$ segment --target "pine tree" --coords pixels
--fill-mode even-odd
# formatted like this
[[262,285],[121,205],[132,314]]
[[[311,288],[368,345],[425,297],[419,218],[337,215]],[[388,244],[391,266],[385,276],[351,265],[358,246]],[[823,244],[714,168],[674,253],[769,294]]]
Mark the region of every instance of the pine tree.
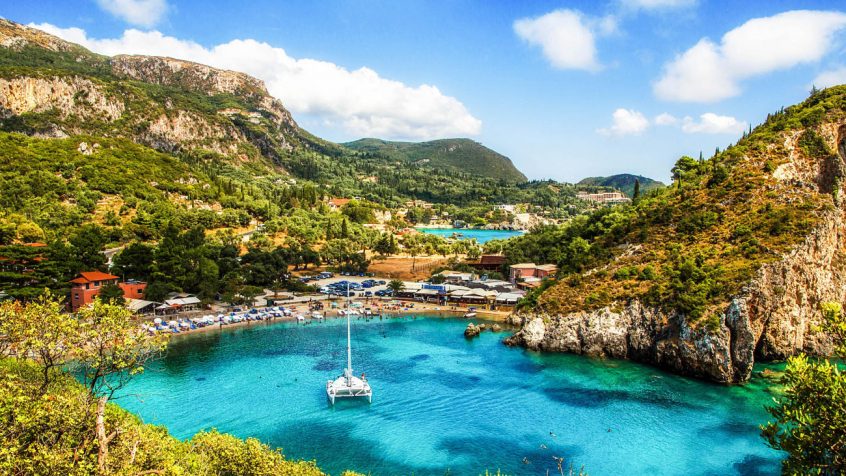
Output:
[[640,195],[640,184],[639,179],[635,179],[633,194],[633,201],[639,199]]

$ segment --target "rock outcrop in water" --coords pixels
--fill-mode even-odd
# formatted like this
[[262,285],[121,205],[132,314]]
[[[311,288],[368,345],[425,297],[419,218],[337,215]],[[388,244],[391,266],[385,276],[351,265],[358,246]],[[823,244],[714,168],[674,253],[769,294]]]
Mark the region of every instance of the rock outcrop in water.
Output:
[[806,231],[804,239],[778,258],[762,264],[743,288],[733,296],[718,316],[718,326],[694,325],[681,313],[647,305],[640,298],[596,309],[564,313],[525,312],[511,316],[512,323],[523,326],[517,333],[505,340],[506,344],[522,346],[531,349],[635,360],[687,375],[725,383],[743,382],[749,380],[755,360],[779,360],[801,352],[814,355],[828,355],[832,349],[829,337],[814,330],[820,319],[819,304],[828,301],[846,302],[846,218],[841,177],[846,176],[846,120],[837,121],[818,126],[818,134],[833,153],[819,161],[799,152],[801,131],[788,133],[782,150],[786,152],[786,160],[771,173],[778,182],[833,196],[833,206],[825,207],[814,227]]

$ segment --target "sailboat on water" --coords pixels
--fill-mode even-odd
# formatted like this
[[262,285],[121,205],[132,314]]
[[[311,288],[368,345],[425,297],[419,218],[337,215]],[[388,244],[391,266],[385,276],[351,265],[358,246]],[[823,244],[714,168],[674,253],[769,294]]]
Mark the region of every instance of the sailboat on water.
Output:
[[353,375],[351,360],[350,316],[350,313],[346,313],[347,323],[347,365],[342,375],[333,380],[327,381],[326,389],[328,398],[333,406],[336,398],[367,398],[368,402],[372,402],[372,390],[364,374],[360,378]]

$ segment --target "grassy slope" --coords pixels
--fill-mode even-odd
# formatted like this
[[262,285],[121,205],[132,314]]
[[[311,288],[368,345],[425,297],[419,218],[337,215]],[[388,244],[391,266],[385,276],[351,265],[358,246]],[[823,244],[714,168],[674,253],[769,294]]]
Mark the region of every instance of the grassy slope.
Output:
[[772,175],[778,166],[789,161],[784,139],[794,133],[801,133],[797,153],[809,160],[830,164],[839,159],[819,138],[820,125],[840,123],[846,115],[846,85],[825,90],[804,102],[771,116],[766,123],[732,147],[703,163],[692,162],[680,188],[675,185],[661,190],[633,206],[601,210],[588,219],[578,220],[557,229],[549,229],[517,239],[510,246],[513,261],[534,260],[558,262],[563,271],[560,281],[526,303],[553,313],[564,313],[624,303],[633,298],[670,310],[680,311],[691,320],[713,324],[716,316],[762,264],[775,260],[802,240],[824,212],[834,206],[834,195],[813,187],[799,187],[788,181],[777,181]]
[[418,163],[427,163],[435,167],[446,167],[481,176],[513,182],[526,182],[526,178],[513,164],[510,159],[470,139],[444,139],[418,143],[385,141],[378,139],[367,138],[343,144],[353,150],[381,155],[395,161]]
[[621,191],[628,196],[632,197],[636,180],[640,181],[640,193],[644,194],[652,190],[666,186],[662,182],[638,175],[628,174],[618,174],[605,177],[588,177],[578,182],[579,185],[584,185],[610,187]]
[[[145,229],[160,227],[164,220],[178,216],[179,210],[196,219],[217,220],[212,210],[189,210],[190,205],[202,204],[241,213],[267,206],[260,189],[270,187],[268,179],[255,179],[247,195],[241,196],[237,189],[238,184],[247,182],[235,170],[195,164],[191,166],[170,155],[158,152],[125,139],[84,136],[75,136],[63,139],[40,139],[21,134],[0,132],[0,219],[5,214],[23,215],[46,230],[60,230],[98,219],[109,207],[120,223],[126,224],[132,219],[134,228],[124,230],[145,236]],[[90,155],[81,154],[78,146],[84,142],[94,151]]]

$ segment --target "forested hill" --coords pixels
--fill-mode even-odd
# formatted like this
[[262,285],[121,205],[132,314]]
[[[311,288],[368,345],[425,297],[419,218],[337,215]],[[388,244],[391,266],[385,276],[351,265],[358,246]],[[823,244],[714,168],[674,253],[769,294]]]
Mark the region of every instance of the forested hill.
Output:
[[579,185],[610,187],[619,190],[631,198],[634,192],[635,183],[639,181],[639,188],[641,195],[651,190],[660,188],[666,186],[661,182],[643,176],[630,174],[617,174],[604,177],[588,177],[578,182]]
[[[846,206],[843,197],[846,157],[846,85],[813,92],[804,103],[781,109],[731,147],[704,161],[682,156],[673,168],[674,185],[644,197],[633,205],[603,209],[560,226],[538,230],[511,241],[505,248],[511,262],[556,262],[560,270],[559,280],[533,295],[524,304],[536,312],[560,317],[555,332],[539,332],[540,323],[522,336],[528,346],[555,346],[559,349],[635,358],[723,382],[742,381],[749,377],[754,359],[779,359],[800,352],[824,354],[828,349],[825,336],[814,331],[820,320],[820,303],[846,301]],[[621,336],[620,340],[607,339],[608,335]],[[579,338],[568,341],[565,335]]]
[[[577,186],[549,181],[526,182],[521,174],[513,182],[469,172],[456,165],[445,165],[429,160],[398,160],[384,155],[357,151],[318,138],[301,129],[280,101],[270,96],[262,82],[247,75],[171,58],[138,56],[102,56],[41,31],[0,18],[0,245],[42,242],[59,246],[80,234],[99,239],[78,246],[95,251],[137,241],[155,243],[167,229],[240,233],[264,223],[265,233],[252,236],[286,244],[292,240],[313,250],[342,235],[351,249],[366,249],[379,234],[364,226],[415,199],[433,203],[438,212],[473,224],[508,218],[492,214],[494,204],[525,204],[529,211],[555,220],[579,213],[591,205],[576,198]],[[81,261],[43,282],[64,283],[79,269],[98,267]],[[361,198],[344,213],[326,205],[330,197]],[[21,288],[0,276],[0,287],[6,291]],[[412,213],[410,223],[394,220],[399,228],[427,216]],[[462,150],[482,147],[467,140]],[[16,282],[36,282],[22,273]],[[66,256],[48,262],[69,262]]]
[[513,164],[510,159],[470,139],[444,139],[418,143],[408,142],[387,141],[373,138],[366,138],[352,142],[341,144],[354,150],[383,156],[392,160],[420,164],[428,164],[434,167],[444,167],[478,175],[517,183],[524,182],[528,179]]

